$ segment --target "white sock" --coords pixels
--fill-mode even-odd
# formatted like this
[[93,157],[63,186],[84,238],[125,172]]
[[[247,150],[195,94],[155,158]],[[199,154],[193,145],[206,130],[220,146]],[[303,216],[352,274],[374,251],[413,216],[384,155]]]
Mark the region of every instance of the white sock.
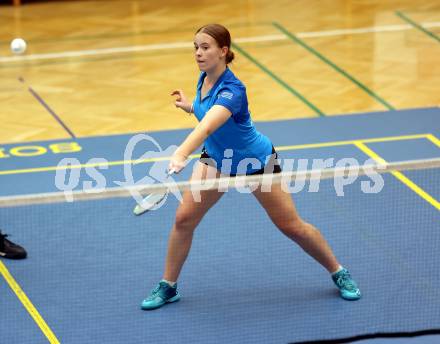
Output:
[[166,283],[172,287],[174,287],[176,283],[177,282],[169,281],[164,279],[160,280]]
[[336,271],[335,271],[330,274],[333,275],[334,275],[344,269],[340,264],[338,268]]

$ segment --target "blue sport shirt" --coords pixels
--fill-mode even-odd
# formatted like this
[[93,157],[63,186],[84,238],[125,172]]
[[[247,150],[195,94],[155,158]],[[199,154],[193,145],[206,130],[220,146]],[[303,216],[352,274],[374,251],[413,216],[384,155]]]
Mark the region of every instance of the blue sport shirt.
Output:
[[217,169],[224,174],[250,174],[263,168],[272,152],[272,143],[268,138],[256,130],[252,122],[248,108],[248,104],[245,86],[233,73],[228,67],[224,72],[203,99],[201,99],[201,89],[206,73],[202,72],[198,80],[196,97],[193,103],[194,114],[200,122],[209,109],[214,105],[220,105],[226,107],[233,115],[220,127],[206,139],[204,144],[207,152],[217,164]]

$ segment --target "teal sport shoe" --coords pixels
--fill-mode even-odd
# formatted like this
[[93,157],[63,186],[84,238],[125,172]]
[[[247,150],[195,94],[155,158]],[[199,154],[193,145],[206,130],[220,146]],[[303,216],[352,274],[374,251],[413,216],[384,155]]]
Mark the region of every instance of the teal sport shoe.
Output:
[[141,307],[144,310],[151,310],[156,309],[164,305],[164,304],[179,301],[180,297],[177,291],[177,283],[172,288],[168,283],[164,281],[160,281],[158,285],[152,291],[148,297],[142,302]]
[[342,270],[332,275],[332,278],[334,282],[339,289],[341,297],[346,300],[357,300],[361,298],[361,294],[359,289],[355,281],[351,277],[350,273],[347,269],[343,268]]

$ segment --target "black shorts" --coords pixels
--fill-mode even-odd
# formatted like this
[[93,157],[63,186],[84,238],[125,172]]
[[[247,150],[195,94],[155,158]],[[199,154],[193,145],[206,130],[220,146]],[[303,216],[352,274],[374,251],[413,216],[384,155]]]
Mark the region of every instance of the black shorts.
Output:
[[[257,175],[267,173],[278,173],[282,172],[281,166],[279,165],[278,156],[277,152],[276,152],[274,147],[272,145],[272,153],[270,158],[268,162],[265,167],[261,168],[261,169],[251,173],[246,173],[246,175]],[[215,162],[209,155],[206,151],[205,147],[203,147],[201,156],[200,157],[200,162],[204,163],[204,164],[209,166],[216,167],[216,163]],[[230,176],[235,176],[237,175],[231,173]]]

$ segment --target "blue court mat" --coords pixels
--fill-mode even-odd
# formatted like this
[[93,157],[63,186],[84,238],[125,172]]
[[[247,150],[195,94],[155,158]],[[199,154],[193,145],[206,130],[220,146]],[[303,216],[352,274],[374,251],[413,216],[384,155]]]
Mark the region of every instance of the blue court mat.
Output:
[[[131,216],[134,200],[126,198],[4,208],[0,208],[1,226],[29,251],[29,258],[23,261],[2,261],[61,343],[287,343],[348,337],[381,332],[408,332],[440,328],[439,256],[440,236],[439,226],[440,212],[391,175],[384,175],[384,189],[378,194],[360,193],[360,180],[344,188],[345,197],[337,197],[332,180],[321,181],[319,193],[302,192],[293,195],[300,215],[319,228],[330,243],[340,261],[350,269],[360,284],[364,297],[358,303],[341,300],[326,271],[276,230],[252,195],[240,194],[235,191],[228,192],[205,218],[197,230],[192,250],[179,282],[182,301],[153,312],[140,311],[139,304],[161,277],[169,229],[173,222],[177,201],[171,197],[165,207],[141,217]],[[273,139],[276,146],[281,146],[430,133],[440,138],[439,109],[427,109],[308,120],[259,123],[259,128]],[[10,171],[43,166],[54,166],[60,157],[74,156],[84,163],[91,157],[104,157],[110,161],[120,160],[129,135],[77,139],[84,148],[77,154],[20,159],[13,156],[2,165],[2,171],[9,171],[0,177],[3,195],[54,191],[54,172],[14,173]],[[6,310],[0,323],[1,338],[7,343],[46,343],[47,339],[4,280],[0,279],[1,308]],[[373,143],[367,145],[387,161],[440,157],[440,148],[425,138]],[[368,157],[352,145],[280,151],[282,158],[336,158],[353,157],[363,161]],[[404,172],[407,176],[435,198],[440,199],[440,178],[438,170]],[[176,142],[186,131],[153,134],[163,146]],[[121,166],[101,172],[111,180],[121,180]],[[147,164],[135,171],[139,177]]]
[[[139,311],[139,303],[161,276],[168,232],[178,202],[171,199],[165,208],[141,217],[129,216],[133,203],[132,199],[121,199],[20,207],[0,212],[3,223],[21,234],[22,242],[29,249],[30,259],[8,264],[10,270],[62,343],[168,343],[177,339],[181,343],[282,343],[340,337],[379,332],[414,331],[440,327],[439,257],[437,253],[440,236],[437,225],[440,219],[439,212],[413,196],[391,176],[386,176],[384,188],[380,194],[359,196],[356,185],[346,191],[345,197],[336,199],[333,183],[322,181],[319,194],[301,193],[296,195],[297,207],[305,218],[319,227],[343,263],[350,267],[362,287],[364,298],[357,303],[340,300],[326,272],[275,229],[253,197],[233,191],[225,195],[203,221],[197,233],[192,251],[181,277],[180,290],[183,296],[181,302],[153,312]],[[45,343],[33,325],[25,330],[16,316],[23,317],[24,309],[18,310],[10,296],[5,301],[9,311],[0,326],[3,338],[13,339],[17,332],[27,333],[19,343]],[[4,281],[1,285],[2,295],[9,293]]]

